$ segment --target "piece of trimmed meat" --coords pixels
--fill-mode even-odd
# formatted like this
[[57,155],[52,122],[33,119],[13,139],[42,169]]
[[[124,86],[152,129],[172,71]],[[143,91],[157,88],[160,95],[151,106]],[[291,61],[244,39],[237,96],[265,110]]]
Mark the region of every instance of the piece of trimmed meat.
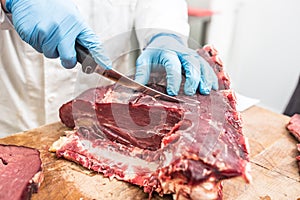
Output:
[[[299,143],[300,141],[300,114],[294,114],[291,118],[288,124],[287,123],[287,128],[292,135],[298,140]],[[299,171],[300,173],[300,156],[299,154],[296,158],[296,159],[298,163]],[[300,144],[297,144],[297,149],[299,153],[300,151]]]
[[43,180],[42,164],[39,151],[35,149],[23,146],[7,145],[0,144],[0,199],[7,200],[27,200],[31,198],[32,193],[36,193],[39,187]]
[[[210,95],[177,96],[186,102],[179,104],[163,101],[141,93],[135,93],[119,85],[112,85],[88,90],[73,100],[63,105],[60,109],[60,116],[63,123],[67,126],[75,129],[53,144],[51,150],[56,152],[56,155],[76,162],[89,169],[102,173],[106,176],[129,182],[143,187],[146,193],[157,192],[161,195],[166,194],[173,194],[175,199],[222,199],[222,180],[239,176],[243,176],[247,182],[250,181],[250,170],[247,140],[242,133],[240,114],[236,110],[236,100],[233,91],[229,89],[230,85],[228,77],[224,72],[220,61],[212,47],[206,47],[198,51],[213,67],[219,79],[219,91],[212,91]],[[156,89],[165,91],[164,87],[157,85],[151,85]]]
[[291,118],[287,126],[287,128],[294,137],[300,142],[300,114],[294,114]]

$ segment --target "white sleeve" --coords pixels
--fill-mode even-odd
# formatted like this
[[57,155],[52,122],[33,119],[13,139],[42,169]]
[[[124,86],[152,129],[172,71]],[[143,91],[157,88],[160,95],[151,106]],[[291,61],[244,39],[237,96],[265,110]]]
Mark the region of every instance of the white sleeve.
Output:
[[189,33],[188,15],[187,8],[187,2],[184,0],[138,0],[136,8],[135,25],[136,32],[140,47],[140,48],[144,48],[148,42],[155,34],[163,32],[169,33],[173,33],[181,37],[185,40],[187,40]]
[[0,5],[0,30],[10,29],[14,28],[13,27],[11,20],[11,14],[9,14],[5,13],[3,9],[2,8],[1,3]]

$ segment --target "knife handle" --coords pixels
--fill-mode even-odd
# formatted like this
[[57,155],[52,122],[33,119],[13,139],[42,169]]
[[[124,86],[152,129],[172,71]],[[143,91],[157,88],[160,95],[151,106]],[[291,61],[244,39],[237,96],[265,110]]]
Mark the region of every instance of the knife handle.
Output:
[[81,45],[77,42],[75,44],[75,48],[77,55],[77,60],[82,66],[82,71],[85,73],[90,74],[94,72],[97,66],[97,63],[96,63],[88,49],[87,49]]

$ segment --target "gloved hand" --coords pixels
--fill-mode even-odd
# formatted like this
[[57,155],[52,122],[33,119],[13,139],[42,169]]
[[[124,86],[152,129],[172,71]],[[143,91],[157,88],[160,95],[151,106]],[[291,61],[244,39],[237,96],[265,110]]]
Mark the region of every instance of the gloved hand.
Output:
[[186,95],[194,95],[198,89],[201,94],[210,94],[211,89],[218,90],[218,80],[216,75],[213,70],[205,60],[197,54],[197,52],[185,46],[181,39],[177,36],[173,34],[162,33],[156,35],[150,40],[149,44],[136,61],[136,71],[135,80],[142,84],[147,84],[149,80],[150,74],[155,68],[164,67],[166,72],[167,86],[167,93],[173,96],[178,94],[181,83],[182,69],[184,70],[186,79],[184,86],[184,91]]
[[111,68],[111,62],[108,57],[105,56],[102,44],[96,34],[87,26],[74,3],[70,0],[6,0],[5,8],[8,12],[12,13],[12,19],[15,29],[23,40],[31,45],[35,49],[49,58],[55,58],[60,57],[62,65],[66,68],[72,68],[76,65],[77,59],[76,60],[75,41],[76,41],[84,47],[88,49],[98,64],[107,68]]

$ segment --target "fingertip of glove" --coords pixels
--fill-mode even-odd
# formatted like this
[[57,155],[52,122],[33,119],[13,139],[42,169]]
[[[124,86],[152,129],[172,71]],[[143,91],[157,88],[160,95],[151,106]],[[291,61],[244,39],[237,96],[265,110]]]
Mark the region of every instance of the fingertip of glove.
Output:
[[167,94],[173,96],[179,95],[178,94],[180,89],[181,81],[181,76],[179,77],[174,76],[170,76],[170,74],[167,74]]
[[195,94],[197,90],[198,84],[199,86],[199,81],[195,81],[197,80],[191,78],[187,78],[184,85],[184,92],[186,95],[191,96]]
[[208,95],[210,93],[212,86],[212,84],[211,86],[208,82],[207,83],[205,79],[200,79],[199,90],[200,94],[204,95]]
[[195,94],[196,92],[196,87],[194,87],[191,85],[189,85],[185,84],[184,89],[184,93],[189,96],[191,96]]
[[61,60],[61,63],[63,67],[67,69],[71,69],[75,67],[77,63],[77,61],[74,57],[74,59],[66,60]]
[[191,96],[195,94],[197,92],[193,90],[194,91],[188,90],[184,90],[185,94],[189,96]]
[[211,89],[207,88],[209,87],[204,87],[203,89],[201,86],[199,90],[200,94],[206,95],[210,94]]
[[218,81],[216,82],[214,82],[212,88],[213,90],[217,91],[219,88]]
[[178,91],[176,91],[172,88],[169,88],[168,86],[167,90],[167,94],[171,96],[177,96],[178,95]]

